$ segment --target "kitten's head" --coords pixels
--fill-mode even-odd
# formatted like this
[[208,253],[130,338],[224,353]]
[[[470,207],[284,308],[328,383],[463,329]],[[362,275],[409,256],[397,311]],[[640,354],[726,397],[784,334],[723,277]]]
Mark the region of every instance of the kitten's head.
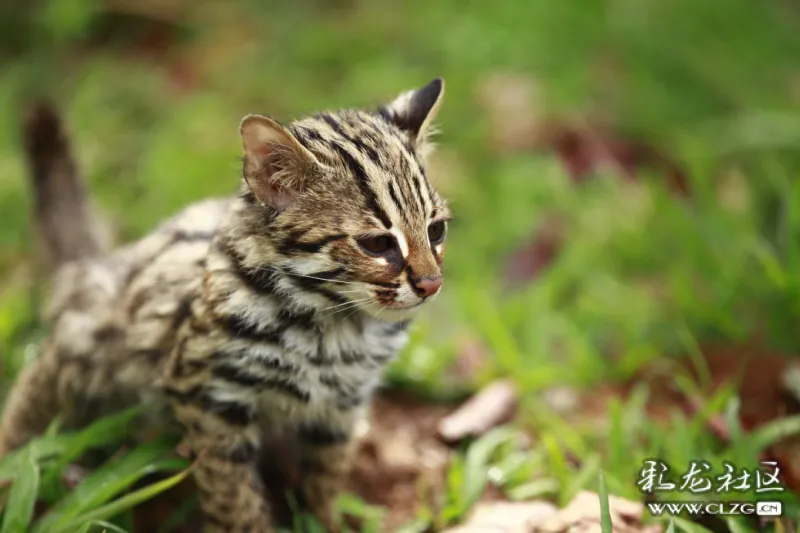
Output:
[[269,238],[272,248],[272,263],[282,271],[300,275],[310,289],[314,284],[333,312],[356,308],[388,320],[405,320],[439,292],[442,282],[442,266],[449,209],[426,178],[425,169],[433,120],[439,108],[444,91],[444,80],[438,79],[419,89],[403,93],[389,104],[374,111],[349,110],[318,114],[284,126],[269,118],[250,114],[240,123],[244,150],[244,177],[253,199],[269,215]]

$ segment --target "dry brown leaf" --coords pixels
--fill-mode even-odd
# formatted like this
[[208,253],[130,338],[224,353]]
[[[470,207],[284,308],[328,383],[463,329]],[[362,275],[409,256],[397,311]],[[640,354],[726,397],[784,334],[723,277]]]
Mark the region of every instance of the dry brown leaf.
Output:
[[451,376],[457,383],[472,383],[488,366],[491,354],[485,344],[478,338],[465,330],[458,335],[461,340],[457,349],[455,359],[445,375]]
[[750,209],[752,201],[752,197],[750,189],[746,179],[742,172],[737,169],[732,169],[721,176],[717,184],[717,196],[722,207],[731,212],[740,214],[745,213]]
[[555,216],[551,215],[544,218],[537,233],[526,243],[519,248],[510,256],[505,269],[505,281],[511,288],[534,279],[555,259],[561,248],[565,232],[563,223]]
[[490,429],[510,420],[516,412],[518,401],[518,396],[516,388],[511,380],[500,380],[494,382],[479,392],[455,411],[441,420],[438,427],[438,433],[441,439],[449,443],[455,443],[467,437],[482,435]]
[[555,386],[542,391],[542,400],[553,412],[562,415],[574,412],[580,405],[581,400],[577,390],[568,386]]
[[541,116],[539,108],[536,104],[538,89],[535,80],[529,76],[512,72],[497,72],[490,75],[482,81],[477,90],[478,104],[488,112],[491,128],[491,138],[494,145],[503,150],[524,150],[536,148],[540,143]]
[[[601,517],[600,498],[597,493],[582,490],[568,505],[554,516],[543,523],[537,524],[529,533],[578,533],[601,532],[600,525]],[[613,532],[618,533],[660,533],[663,529],[658,525],[642,525],[641,521],[644,511],[644,504],[609,495],[609,505]]]
[[446,470],[450,457],[450,450],[436,439],[436,428],[446,410],[440,406],[431,406],[397,395],[379,395],[374,402],[368,431],[360,438],[351,476],[347,488],[372,504],[384,506],[388,511],[383,523],[383,530],[390,531],[413,519],[419,506],[432,503],[424,500],[428,494],[433,499],[444,492]]
[[558,511],[556,506],[549,502],[543,501],[517,502],[498,501],[478,503],[464,523],[453,528],[447,529],[442,533],[530,533],[535,524],[540,523],[556,515]]
[[782,485],[796,492],[800,490],[800,437],[796,436],[786,438],[772,446],[767,454],[767,459],[777,461],[780,466],[780,476]]

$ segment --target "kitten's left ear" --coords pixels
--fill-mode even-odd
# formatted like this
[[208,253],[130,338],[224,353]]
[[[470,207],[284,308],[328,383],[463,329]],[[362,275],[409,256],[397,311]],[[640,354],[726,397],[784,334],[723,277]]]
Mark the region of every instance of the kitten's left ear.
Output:
[[394,124],[406,133],[418,148],[424,145],[426,138],[431,132],[431,126],[440,107],[444,93],[444,82],[443,78],[437,78],[421,88],[403,93],[388,105],[381,109],[381,113],[385,116]]
[[263,203],[279,209],[287,208],[306,187],[308,180],[312,177],[317,161],[314,155],[297,140],[289,130],[271,118],[259,115],[248,115],[241,121],[240,128],[244,152],[243,171],[245,181],[257,198]]

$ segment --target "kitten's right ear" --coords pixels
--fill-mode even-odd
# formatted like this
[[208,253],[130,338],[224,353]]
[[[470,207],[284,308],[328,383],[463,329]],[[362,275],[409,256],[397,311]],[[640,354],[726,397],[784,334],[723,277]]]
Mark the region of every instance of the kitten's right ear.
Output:
[[380,112],[407,135],[414,144],[424,152],[429,150],[427,139],[432,130],[431,125],[437,114],[442,102],[445,84],[443,78],[437,78],[421,88],[403,93],[386,106],[382,108]]
[[244,150],[243,167],[244,178],[256,198],[264,204],[280,209],[287,208],[304,189],[307,181],[317,162],[313,154],[308,150],[284,127],[272,119],[259,115],[248,115],[241,121],[240,130]]

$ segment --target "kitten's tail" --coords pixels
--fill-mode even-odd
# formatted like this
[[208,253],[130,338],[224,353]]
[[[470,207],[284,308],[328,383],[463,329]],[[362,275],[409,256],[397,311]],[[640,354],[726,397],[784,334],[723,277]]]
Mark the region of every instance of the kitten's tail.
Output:
[[90,205],[78,167],[71,153],[69,141],[63,129],[59,115],[51,105],[45,102],[37,102],[29,109],[23,128],[23,141],[34,197],[34,223],[44,245],[47,265],[54,270],[63,263],[102,253],[106,247],[99,233],[100,228],[93,221]]

